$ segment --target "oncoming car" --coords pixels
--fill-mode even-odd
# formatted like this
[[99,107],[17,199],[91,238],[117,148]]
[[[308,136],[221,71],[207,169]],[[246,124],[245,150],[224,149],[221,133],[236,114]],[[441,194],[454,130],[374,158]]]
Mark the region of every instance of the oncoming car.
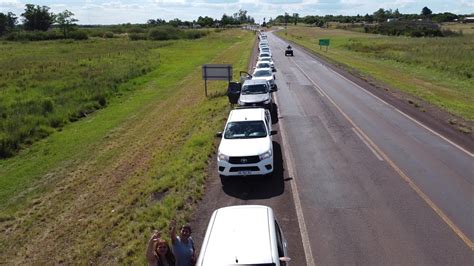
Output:
[[218,150],[217,162],[218,166],[218,171],[222,179],[227,176],[267,175],[272,173],[274,169],[273,164],[273,150],[271,124],[271,116],[269,111],[263,108],[234,109],[230,113],[223,133],[218,133],[217,136],[221,137],[221,141]]

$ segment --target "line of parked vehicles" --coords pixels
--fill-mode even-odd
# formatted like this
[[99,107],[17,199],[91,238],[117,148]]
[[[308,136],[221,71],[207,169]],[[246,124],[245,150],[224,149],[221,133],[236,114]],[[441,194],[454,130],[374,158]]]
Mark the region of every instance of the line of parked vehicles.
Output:
[[[231,104],[238,104],[237,108],[231,110],[223,131],[216,134],[221,138],[217,156],[218,172],[223,183],[228,178],[236,178],[240,176],[271,175],[274,170],[274,155],[272,137],[276,132],[272,130],[272,113],[276,112],[271,94],[277,90],[274,72],[276,72],[266,34],[262,31],[259,35],[259,56],[252,74],[242,71],[240,75],[241,82],[229,84],[228,93]],[[270,207],[259,205],[242,205],[221,208],[214,211],[211,217],[196,265],[288,265],[289,260],[286,240]]]

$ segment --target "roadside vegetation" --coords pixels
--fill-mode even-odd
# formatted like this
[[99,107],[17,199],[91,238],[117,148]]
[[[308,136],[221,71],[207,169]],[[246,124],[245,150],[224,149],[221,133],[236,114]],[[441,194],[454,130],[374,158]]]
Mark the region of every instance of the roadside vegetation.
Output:
[[[127,37],[133,40],[164,40],[187,39],[195,39],[200,38],[209,34],[209,29],[214,27],[217,31],[226,28],[239,28],[243,25],[254,24],[254,18],[248,15],[246,10],[241,9],[232,15],[223,14],[221,19],[219,20],[206,16],[205,17],[199,16],[197,20],[189,21],[182,21],[177,18],[167,21],[159,18],[155,19],[149,19],[146,24],[128,24],[106,26],[98,25],[87,25],[79,26],[74,22],[78,22],[73,12],[66,10],[56,14],[50,11],[50,7],[30,4],[26,4],[24,12],[19,17],[12,12],[4,13],[0,12],[0,39],[11,41],[17,41],[24,42],[29,41],[64,40],[68,39],[79,40],[86,40],[90,37],[110,38],[119,37]],[[20,17],[23,24],[17,25]]]
[[[61,130],[53,130],[48,137],[32,144],[15,156],[0,161],[0,256],[5,264],[128,264],[145,263],[144,251],[152,229],[160,229],[166,234],[170,219],[176,218],[179,224],[188,220],[196,203],[203,194],[207,164],[215,145],[214,135],[223,125],[229,109],[227,98],[223,96],[226,89],[225,82],[208,82],[211,97],[205,98],[200,66],[205,63],[233,63],[236,78],[239,70],[246,69],[254,41],[254,33],[237,30],[225,30],[197,40],[179,40],[162,42],[142,41],[133,43],[133,50],[125,40],[106,40],[76,43],[46,42],[39,45],[29,44],[16,48],[7,45],[10,54],[25,57],[38,48],[52,58],[50,64],[44,64],[45,72],[40,72],[41,64],[32,59],[29,67],[20,61],[23,66],[17,68],[21,77],[13,83],[24,82],[30,84],[33,74],[36,80],[59,78],[58,84],[74,84],[80,87],[80,81],[61,69],[66,65],[72,68],[71,72],[91,76],[92,81],[107,84],[100,90],[82,88],[61,96],[63,100],[81,93],[85,102],[90,99],[102,108],[99,112],[89,113],[74,123],[63,123]],[[51,99],[53,111],[61,107],[53,100],[56,95],[45,95],[48,86],[39,83],[32,92],[27,89],[9,91],[9,99],[41,100],[38,108],[43,108],[42,98]],[[100,104],[96,92],[104,92],[105,104]],[[107,42],[109,53],[101,52],[102,42]],[[113,85],[104,82],[122,80]],[[88,54],[87,47],[96,52]],[[120,76],[112,76],[118,71]]]
[[[386,36],[327,28],[297,26],[276,32],[278,35],[303,46],[316,54],[356,72],[361,76],[369,80],[373,79],[378,82],[411,94],[469,121],[474,121],[474,67],[472,63],[474,59],[474,36],[466,31],[462,36],[438,38],[418,38]],[[328,51],[318,46],[319,39],[330,39],[330,45]],[[472,131],[466,124],[460,124],[459,129],[467,133]],[[416,107],[423,111],[423,107],[414,102]],[[460,30],[459,26],[454,30]]]
[[160,54],[154,51],[159,48],[170,44],[165,42],[131,42],[125,39],[113,39],[111,40],[93,40],[82,42],[64,41],[33,42],[21,44],[7,42],[0,44],[0,68],[4,70],[0,72],[0,87],[2,91],[0,102],[0,157],[6,157],[14,155],[22,146],[27,145],[47,136],[56,130],[93,112],[106,106],[110,98],[121,94],[119,85],[136,77],[141,76],[158,67],[160,63]]

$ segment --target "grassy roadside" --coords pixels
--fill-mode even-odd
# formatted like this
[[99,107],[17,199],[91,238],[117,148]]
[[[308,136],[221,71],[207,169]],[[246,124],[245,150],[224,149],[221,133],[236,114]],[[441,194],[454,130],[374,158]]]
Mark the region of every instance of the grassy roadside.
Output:
[[[150,51],[159,53],[162,63],[155,71],[130,81],[126,85],[134,88],[135,92],[111,102],[107,108],[79,122],[67,126],[61,131],[23,151],[18,156],[0,162],[0,215],[1,219],[0,254],[6,263],[20,264],[27,263],[87,263],[102,264],[143,262],[145,245],[152,228],[165,229],[171,217],[183,221],[188,218],[195,202],[202,196],[207,161],[213,150],[213,135],[221,126],[226,117],[227,101],[224,97],[204,98],[203,84],[200,74],[200,65],[204,63],[232,63],[236,72],[246,67],[253,42],[253,34],[236,30],[217,33],[197,41],[177,41],[168,46]],[[211,93],[222,92],[224,83],[209,82]]]
[[[473,78],[474,68],[471,62],[474,60],[474,50],[471,45],[474,41],[474,35],[466,34],[462,37],[450,38],[416,38],[394,37],[375,35],[332,29],[324,29],[311,27],[289,27],[286,35],[283,30],[276,33],[281,37],[286,38],[307,48],[317,54],[334,62],[355,70],[363,77],[372,79],[420,98],[453,114],[474,122],[474,82]],[[328,38],[332,41],[328,52],[321,50],[317,44],[320,38]]]

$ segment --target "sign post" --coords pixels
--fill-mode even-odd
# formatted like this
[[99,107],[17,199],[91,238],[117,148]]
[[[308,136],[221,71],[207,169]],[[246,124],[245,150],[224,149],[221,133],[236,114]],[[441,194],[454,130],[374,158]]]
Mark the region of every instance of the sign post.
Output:
[[327,53],[330,42],[330,39],[319,39],[319,41],[320,51],[322,48],[322,46],[326,46],[326,51]]
[[207,98],[207,80],[226,80],[230,82],[232,79],[232,65],[228,64],[205,64],[203,65],[202,66],[202,78],[204,79],[205,83],[205,95]]

